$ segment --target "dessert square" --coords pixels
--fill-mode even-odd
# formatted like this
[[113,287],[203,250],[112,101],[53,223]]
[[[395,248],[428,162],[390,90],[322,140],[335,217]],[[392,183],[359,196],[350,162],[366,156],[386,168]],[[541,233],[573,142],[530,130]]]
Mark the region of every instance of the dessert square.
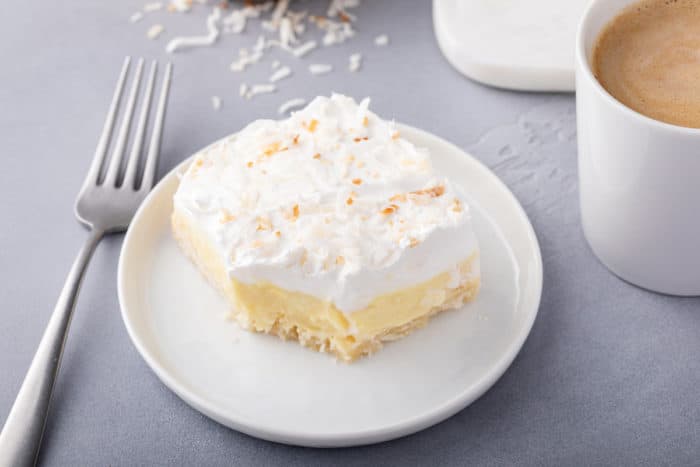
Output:
[[368,110],[368,98],[359,103],[348,97],[335,95],[317,98],[285,121],[260,120],[197,154],[183,176],[173,201],[172,230],[179,245],[230,304],[232,318],[249,330],[277,335],[349,362],[380,349],[383,343],[405,336],[440,311],[457,307],[476,296],[480,283],[478,242],[472,229],[468,207],[459,188],[434,172],[428,153],[402,138],[393,123],[384,121]]

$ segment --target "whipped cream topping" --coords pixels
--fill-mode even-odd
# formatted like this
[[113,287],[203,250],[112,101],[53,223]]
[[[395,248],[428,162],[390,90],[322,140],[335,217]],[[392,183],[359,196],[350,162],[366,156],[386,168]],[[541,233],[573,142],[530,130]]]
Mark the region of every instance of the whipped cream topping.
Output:
[[[477,250],[467,205],[454,185],[434,173],[428,153],[402,138],[393,122],[384,121],[368,110],[369,99],[358,103],[346,96],[334,95],[329,98],[318,97],[302,110],[282,121],[260,120],[252,123],[238,133],[218,142],[199,153],[182,177],[180,186],[174,198],[175,207],[192,216],[221,252],[230,276],[246,283],[267,282],[285,289],[300,291],[332,302],[342,311],[348,313],[366,307],[375,297],[420,283],[446,271],[457,271],[457,266]],[[455,277],[454,286],[467,279]]]

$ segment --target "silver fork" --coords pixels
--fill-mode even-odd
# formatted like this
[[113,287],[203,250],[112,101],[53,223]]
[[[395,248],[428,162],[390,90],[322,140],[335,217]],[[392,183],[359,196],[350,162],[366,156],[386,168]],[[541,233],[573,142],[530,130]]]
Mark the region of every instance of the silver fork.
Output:
[[[130,66],[130,58],[127,57],[121,71],[104,127],[89,171],[77,198],[75,209],[76,216],[91,232],[73,264],[33,360],[0,435],[0,467],[35,465],[42,438],[54,384],[59,368],[63,349],[79,289],[88,263],[97,245],[105,234],[124,231],[128,226],[136,210],[154,184],[172,68],[171,63],[166,66],[149,145],[141,177],[137,175],[157,72],[157,62],[152,62],[141,105],[141,110],[126,167],[122,170],[133,115],[140,88],[144,62],[139,59],[120,126],[109,162],[106,159]],[[101,178],[102,167],[108,163],[105,174]]]

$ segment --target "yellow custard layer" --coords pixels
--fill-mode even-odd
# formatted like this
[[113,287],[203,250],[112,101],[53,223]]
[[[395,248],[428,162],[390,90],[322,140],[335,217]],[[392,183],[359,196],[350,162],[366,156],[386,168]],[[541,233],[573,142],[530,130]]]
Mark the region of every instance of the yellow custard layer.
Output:
[[284,289],[269,283],[247,284],[230,278],[225,268],[223,259],[208,239],[186,214],[174,210],[172,217],[173,233],[180,246],[212,284],[222,293],[232,307],[232,317],[249,330],[277,335],[282,338],[298,340],[302,345],[320,351],[333,353],[342,360],[351,361],[380,349],[383,342],[397,339],[426,324],[429,318],[439,311],[457,307],[475,297],[479,287],[479,276],[471,274],[473,266],[478,259],[475,254],[460,264],[460,277],[469,278],[456,288],[451,288],[452,273],[447,271],[417,285],[377,297],[366,308],[346,314],[337,309],[334,304],[304,293]]

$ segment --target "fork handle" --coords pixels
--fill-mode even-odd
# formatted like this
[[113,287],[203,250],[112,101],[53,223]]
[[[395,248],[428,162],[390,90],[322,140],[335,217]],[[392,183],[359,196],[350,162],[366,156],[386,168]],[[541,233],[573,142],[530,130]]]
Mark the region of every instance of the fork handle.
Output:
[[78,294],[86,268],[98,243],[105,234],[100,230],[92,230],[73,264],[35,355],[0,435],[0,467],[33,466],[36,462],[40,447],[55,380],[59,369],[61,357]]

